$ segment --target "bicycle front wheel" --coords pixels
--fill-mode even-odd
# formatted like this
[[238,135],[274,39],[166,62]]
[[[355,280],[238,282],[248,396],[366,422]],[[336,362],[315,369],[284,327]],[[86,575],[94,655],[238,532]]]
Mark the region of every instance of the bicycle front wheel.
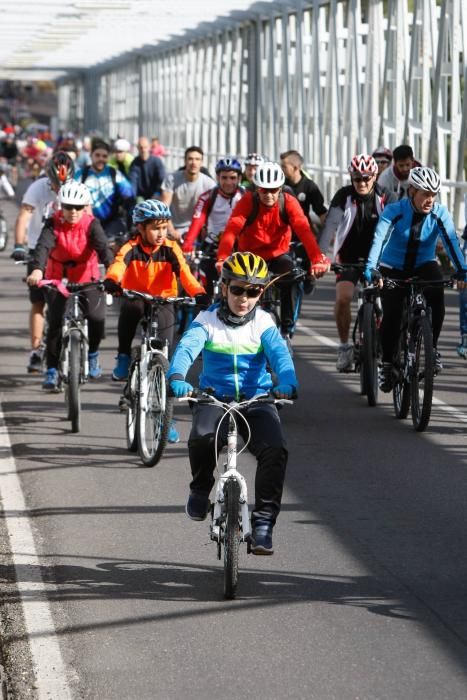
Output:
[[67,394],[68,402],[68,417],[71,422],[71,428],[73,433],[79,432],[81,425],[80,415],[81,411],[80,396],[80,380],[81,358],[81,336],[78,330],[71,330],[69,337],[69,368]]
[[151,467],[157,464],[160,460],[167,442],[169,428],[172,420],[173,400],[168,394],[168,384],[166,378],[169,363],[163,354],[157,354],[149,370],[146,379],[140,374],[140,393],[138,409],[137,429],[138,441],[138,450],[141,460],[145,466]]
[[361,365],[361,371],[363,375],[363,384],[367,398],[368,405],[373,407],[377,404],[378,396],[378,359],[377,330],[373,304],[368,302],[363,305],[362,324]]
[[239,549],[241,537],[240,530],[239,504],[240,494],[240,485],[236,479],[229,479],[226,483],[224,489],[224,496],[226,511],[226,515],[224,531],[224,598],[231,599],[235,598],[238,580],[238,571]]
[[126,425],[127,449],[131,452],[136,452],[138,443],[137,436],[137,424],[140,370],[138,361],[134,361],[130,368],[127,383],[125,390],[128,407],[126,414]]
[[407,418],[410,406],[410,388],[405,371],[407,364],[407,330],[404,326],[400,332],[396,354],[394,360],[394,366],[397,376],[393,388],[393,400],[394,410],[396,418],[401,419]]
[[434,360],[432,332],[431,326],[427,316],[423,316],[419,320],[415,331],[413,335],[414,349],[414,358],[413,373],[411,379],[411,409],[413,425],[416,431],[421,432],[425,430],[429,422],[431,414],[433,392]]

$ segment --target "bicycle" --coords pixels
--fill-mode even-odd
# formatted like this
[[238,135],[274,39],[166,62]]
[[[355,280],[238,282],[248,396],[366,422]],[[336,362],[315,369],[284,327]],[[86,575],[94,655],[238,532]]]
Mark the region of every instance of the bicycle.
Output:
[[6,249],[8,242],[8,230],[7,223],[5,217],[1,208],[0,209],[0,253]]
[[370,285],[361,277],[366,264],[360,262],[351,264],[341,263],[333,263],[330,268],[335,272],[341,272],[345,270],[356,270],[360,277],[357,289],[357,314],[352,333],[352,340],[354,348],[354,371],[360,374],[360,395],[366,395],[369,406],[373,407],[377,405],[378,397],[378,370],[381,359],[381,348],[379,334],[382,317],[381,291],[378,286]]
[[126,411],[126,427],[127,449],[132,452],[137,452],[144,466],[153,468],[160,460],[166,445],[173,412],[173,399],[169,394],[166,374],[169,366],[168,359],[168,343],[161,340],[158,336],[159,323],[157,312],[158,307],[167,304],[174,304],[194,307],[197,303],[190,297],[156,297],[139,291],[123,289],[122,296],[131,300],[142,299],[145,303],[141,328],[142,332],[140,346],[134,350],[127,381],[119,406]]
[[[217,544],[217,559],[222,560],[222,546],[224,551],[224,598],[229,599],[235,598],[238,582],[239,559],[240,543],[247,542],[247,554],[251,551],[251,533],[248,503],[248,492],[246,480],[237,468],[237,457],[246,450],[252,434],[247,419],[242,412],[256,403],[293,404],[293,400],[277,399],[272,394],[262,394],[247,400],[236,401],[220,400],[211,394],[196,390],[192,396],[179,399],[179,401],[189,401],[214,405],[220,407],[229,420],[226,448],[226,452],[218,455],[218,436],[222,419],[218,425],[214,442],[217,466],[218,478],[215,487],[215,499],[211,506],[210,539]],[[243,419],[247,429],[247,437],[242,448],[238,451],[238,433],[237,418]],[[224,460],[221,469],[218,465]]]
[[435,363],[430,312],[423,292],[424,288],[438,286],[453,287],[453,279],[445,280],[423,280],[416,277],[405,280],[392,279],[385,277],[384,286],[389,289],[400,287],[407,289],[403,305],[401,325],[396,352],[393,361],[395,378],[393,388],[393,404],[396,417],[400,419],[406,419],[410,409],[414,429],[420,433],[427,428],[431,415],[435,369]]
[[281,299],[281,294],[280,289],[276,284],[279,280],[282,282],[296,285],[296,294],[293,317],[293,324],[288,340],[293,337],[298,319],[300,315],[303,296],[303,280],[309,276],[307,272],[300,267],[293,267],[287,273],[272,275],[261,296],[259,302],[259,306],[268,313],[270,314],[277,327],[281,328],[281,317],[280,313]]
[[46,287],[54,289],[66,297],[66,304],[62,322],[61,341],[61,349],[59,363],[60,388],[63,384],[65,402],[67,409],[67,419],[71,421],[71,429],[74,434],[80,432],[81,426],[81,410],[80,389],[81,385],[87,382],[89,370],[88,357],[89,342],[88,337],[88,323],[80,303],[80,295],[82,291],[93,287],[102,288],[102,282],[98,281],[83,283],[75,283],[67,282],[66,286],[61,280],[43,280],[38,283],[38,287]]

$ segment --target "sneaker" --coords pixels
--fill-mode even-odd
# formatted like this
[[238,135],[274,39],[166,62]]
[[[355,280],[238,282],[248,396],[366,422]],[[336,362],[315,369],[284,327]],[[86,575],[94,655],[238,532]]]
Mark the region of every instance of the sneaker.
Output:
[[99,351],[89,352],[88,357],[89,368],[88,373],[89,378],[94,379],[100,378],[102,375],[102,369],[99,364]]
[[392,363],[385,362],[378,368],[378,382],[380,390],[385,393],[389,393],[393,389],[394,383],[394,374],[393,367]]
[[354,349],[353,344],[341,343],[338,349],[337,359],[336,363],[336,367],[339,372],[351,372],[353,369],[353,365]]
[[175,427],[175,422],[172,422],[169,428],[168,435],[168,442],[174,444],[180,442],[180,439],[179,434],[176,428]]
[[40,350],[32,350],[29,359],[28,363],[27,368],[28,373],[42,373],[42,354]]
[[130,356],[125,354],[119,353],[117,356],[117,363],[112,373],[112,379],[116,381],[124,381],[127,379],[129,370],[130,362]]
[[188,517],[193,520],[197,521],[201,521],[205,520],[210,508],[209,493],[198,491],[191,490],[187,501],[185,510]]
[[463,334],[462,337],[460,344],[457,347],[457,354],[463,359],[467,360],[467,334]]
[[439,351],[438,352],[436,348],[433,348],[434,358],[434,374],[435,376],[439,374],[440,374],[443,369],[443,365],[441,359],[441,355]]
[[272,540],[272,534],[273,526],[270,521],[258,521],[253,525],[251,538],[250,551],[256,555],[272,555],[274,552]]
[[42,387],[44,390],[54,392],[58,391],[59,387],[59,377],[58,372],[56,368],[50,368],[45,371]]

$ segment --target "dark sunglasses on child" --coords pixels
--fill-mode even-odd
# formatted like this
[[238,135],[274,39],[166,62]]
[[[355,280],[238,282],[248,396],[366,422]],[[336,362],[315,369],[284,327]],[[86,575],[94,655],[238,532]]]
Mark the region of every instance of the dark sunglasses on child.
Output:
[[259,296],[263,290],[263,287],[259,286],[244,287],[236,285],[229,285],[228,289],[229,289],[231,293],[235,296],[241,296],[245,295],[249,298],[255,298]]
[[68,211],[75,210],[79,211],[84,209],[85,205],[61,204],[63,209]]

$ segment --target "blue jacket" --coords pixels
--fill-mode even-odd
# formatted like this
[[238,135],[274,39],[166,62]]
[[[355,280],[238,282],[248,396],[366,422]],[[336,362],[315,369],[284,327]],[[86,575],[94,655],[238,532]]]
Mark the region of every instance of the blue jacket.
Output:
[[202,352],[203,365],[199,380],[199,387],[204,390],[211,387],[218,398],[228,397],[239,400],[241,395],[250,398],[259,393],[267,393],[273,386],[271,375],[266,366],[267,361],[278,378],[277,384],[288,384],[296,388],[298,384],[292,360],[286,344],[269,314],[258,307],[253,318],[242,326],[234,327],[225,324],[218,316],[217,311],[220,305],[214,304],[196,317],[181,339],[175,351],[168,372],[168,379],[185,379],[188,370],[198,355]]
[[440,236],[444,247],[457,272],[467,273],[467,270],[452,219],[444,205],[435,203],[430,213],[420,218],[412,207],[410,199],[406,198],[387,206],[382,213],[377,224],[372,246],[369,253],[365,273],[365,277],[374,269],[382,265],[403,271],[412,227],[415,236],[416,254],[414,268],[418,267],[428,262],[436,260],[436,244]]

